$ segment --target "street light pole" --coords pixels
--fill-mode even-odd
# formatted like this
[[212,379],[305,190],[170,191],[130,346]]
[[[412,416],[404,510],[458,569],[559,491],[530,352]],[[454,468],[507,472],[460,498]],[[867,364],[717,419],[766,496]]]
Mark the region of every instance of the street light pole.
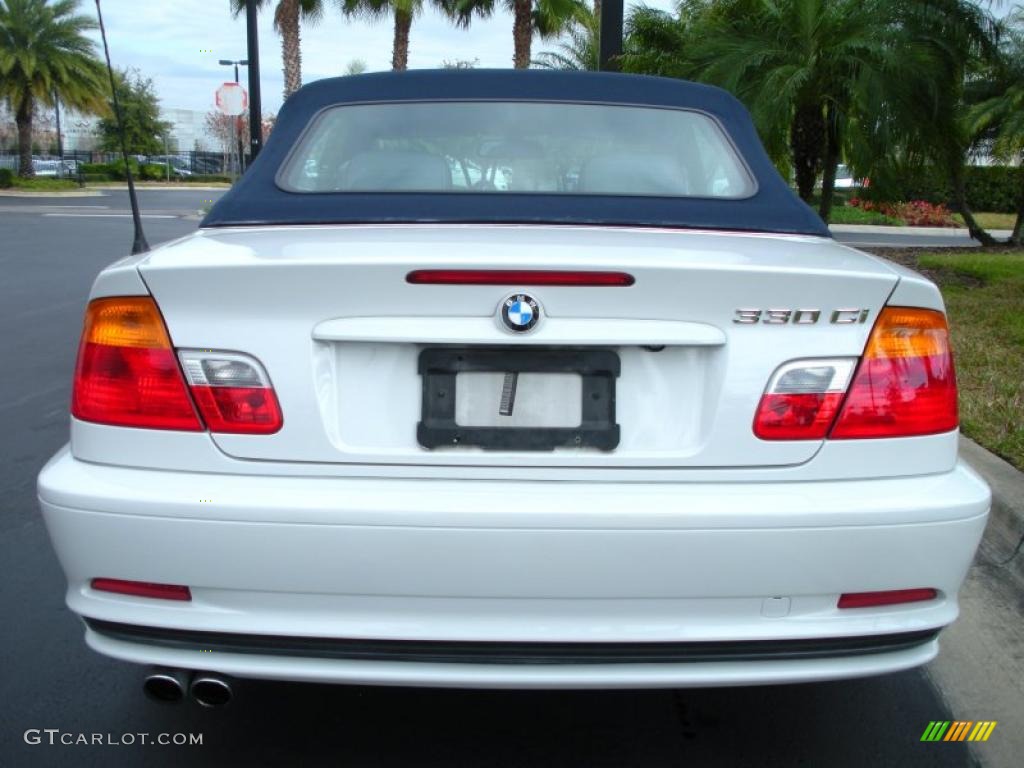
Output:
[[599,24],[599,51],[600,69],[604,71],[618,71],[620,67],[617,59],[622,55],[623,39],[623,0],[602,0]]
[[[236,127],[235,131],[238,145],[238,173],[241,175],[244,156],[242,133],[241,128],[241,116],[236,117]],[[249,59],[241,60],[219,60],[220,65],[230,66],[234,66],[234,80],[235,84],[240,84],[239,79],[239,65],[249,65]]]
[[248,77],[250,112],[250,157],[254,160],[261,150],[263,141],[258,38],[257,25],[257,13],[256,0],[247,0],[246,5],[247,39]]
[[63,176],[64,168],[64,156],[62,139],[61,134],[60,111],[59,95],[55,87],[53,92],[55,109],[57,141],[58,147],[58,154],[60,158],[60,176]]

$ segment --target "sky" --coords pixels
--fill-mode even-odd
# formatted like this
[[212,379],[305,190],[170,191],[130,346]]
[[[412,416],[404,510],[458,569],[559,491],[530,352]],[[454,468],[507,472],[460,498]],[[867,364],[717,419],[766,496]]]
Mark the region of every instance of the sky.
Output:
[[[229,0],[101,0],[113,65],[118,68],[133,67],[154,81],[163,108],[213,109],[214,92],[221,82],[233,79],[233,69],[218,65],[218,60],[246,58],[245,16],[232,17]],[[476,60],[479,67],[512,67],[512,17],[503,10],[487,20],[474,20],[470,30],[458,29],[431,7],[413,21],[410,40],[409,68],[436,68],[446,60]],[[390,69],[393,30],[389,18],[377,23],[346,20],[331,1],[327,0],[328,11],[318,25],[302,27],[303,82],[343,74],[349,61],[363,59],[369,71]],[[260,14],[260,53],[263,112],[276,113],[282,102],[283,83],[280,38],[273,29],[271,8]],[[79,12],[95,15],[94,0],[82,0]],[[670,9],[673,0],[646,0],[650,7]],[[534,41],[534,55],[554,44],[538,39]],[[244,85],[247,77],[242,67],[240,78]],[[98,31],[93,35],[99,44]]]

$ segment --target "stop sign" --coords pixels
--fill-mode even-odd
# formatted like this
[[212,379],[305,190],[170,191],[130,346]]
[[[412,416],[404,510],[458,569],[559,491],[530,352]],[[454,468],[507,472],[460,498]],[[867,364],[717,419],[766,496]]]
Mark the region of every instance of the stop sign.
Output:
[[224,82],[217,90],[215,96],[216,109],[224,115],[235,116],[243,114],[248,106],[248,96],[246,91],[239,83],[231,82]]

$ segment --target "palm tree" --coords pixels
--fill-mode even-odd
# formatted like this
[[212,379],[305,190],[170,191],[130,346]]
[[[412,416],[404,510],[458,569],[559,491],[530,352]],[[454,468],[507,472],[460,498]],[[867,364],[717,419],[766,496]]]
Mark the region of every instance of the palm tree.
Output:
[[968,114],[975,85],[998,55],[998,25],[989,12],[969,0],[904,0],[900,5],[900,22],[908,38],[918,41],[928,63],[926,75],[906,78],[907,116],[892,132],[907,153],[921,155],[944,173],[951,186],[953,207],[961,214],[972,238],[987,246],[996,242],[977,222],[967,202],[965,171],[969,151],[979,138]]
[[809,202],[820,171],[825,170],[820,215],[829,216],[835,173],[843,142],[843,132],[857,103],[857,92],[883,89],[892,78],[904,76],[905,61],[891,34],[891,2],[880,0],[729,0],[716,6],[703,6],[704,16],[693,25],[687,42],[689,65],[686,69],[700,80],[721,86],[739,96],[749,107],[767,145],[778,156],[786,146],[800,196]]
[[532,63],[536,68],[582,71],[595,71],[600,69],[599,35],[600,31],[600,4],[595,2],[595,10],[582,9],[580,16],[572,22],[567,30],[568,40],[557,44],[557,51],[542,51]]
[[372,20],[378,20],[389,16],[393,17],[394,30],[393,41],[392,69],[396,71],[405,71],[408,67],[409,44],[411,27],[414,16],[419,15],[423,7],[423,0],[337,0],[345,15],[366,18]]
[[[322,18],[324,7],[323,0],[277,0],[274,15],[274,26],[281,36],[282,44],[282,61],[284,77],[284,100],[302,86],[300,22],[315,24]],[[233,13],[237,16],[245,10],[247,0],[231,0]],[[272,0],[256,0],[257,7],[261,9],[270,4]]]
[[[831,212],[836,166],[853,141],[891,150],[878,133],[883,127],[892,140],[901,139],[904,147],[926,146],[907,139],[925,121],[943,125],[944,139],[932,130],[928,146],[957,145],[951,119],[955,92],[962,87],[964,51],[974,49],[985,33],[984,12],[965,0],[683,0],[678,18],[644,9],[631,15],[624,63],[625,70],[692,78],[724,87],[738,96],[751,110],[763,141],[778,164],[791,164],[800,197],[810,201],[819,173],[823,172],[820,214],[826,219]],[[942,161],[953,177],[956,172],[947,152]]]
[[1024,159],[1024,8],[1020,8],[1009,18],[1003,31],[999,55],[987,75],[976,85],[979,92],[977,101],[967,114],[972,132],[990,137],[993,155],[1000,160],[1017,163],[1021,183],[1016,221],[1008,242],[1018,246],[1022,244],[1022,226],[1024,222],[1024,168],[1019,167]]
[[94,50],[94,44],[83,33],[97,26],[90,17],[76,14],[79,0],[0,0],[0,96],[14,113],[18,136],[20,177],[32,177],[32,124],[37,105],[52,106],[56,95],[66,106],[86,112],[101,112],[104,108],[104,69]]
[[499,3],[513,14],[514,67],[518,69],[527,69],[531,62],[532,41],[535,34],[543,38],[556,37],[564,31],[574,19],[581,19],[588,10],[581,0],[440,0],[439,4],[458,26],[468,27],[473,17],[489,18]]

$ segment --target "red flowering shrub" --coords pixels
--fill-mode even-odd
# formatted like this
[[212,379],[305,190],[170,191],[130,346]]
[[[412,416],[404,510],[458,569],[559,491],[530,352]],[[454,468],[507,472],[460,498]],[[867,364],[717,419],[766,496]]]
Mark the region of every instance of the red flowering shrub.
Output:
[[950,227],[957,226],[952,216],[952,212],[943,204],[933,204],[923,201],[912,201],[898,205],[898,216],[903,219],[908,226],[919,226]]
[[848,205],[870,212],[877,212],[883,215],[902,220],[906,226],[956,227],[952,212],[944,204],[934,204],[919,200],[895,203],[880,203],[853,197],[848,201]]

